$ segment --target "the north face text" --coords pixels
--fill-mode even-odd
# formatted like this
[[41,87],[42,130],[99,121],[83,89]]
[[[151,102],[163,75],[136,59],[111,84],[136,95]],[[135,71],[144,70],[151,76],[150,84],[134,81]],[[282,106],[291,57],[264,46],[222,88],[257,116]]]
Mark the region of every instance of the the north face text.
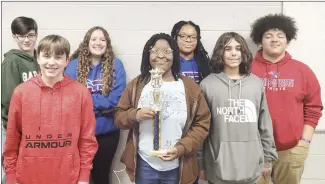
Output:
[[231,123],[242,123],[249,122],[256,123],[257,121],[257,117],[256,108],[253,102],[247,99],[228,99],[228,106],[220,107],[217,108],[217,115],[223,115],[224,117],[224,122]]

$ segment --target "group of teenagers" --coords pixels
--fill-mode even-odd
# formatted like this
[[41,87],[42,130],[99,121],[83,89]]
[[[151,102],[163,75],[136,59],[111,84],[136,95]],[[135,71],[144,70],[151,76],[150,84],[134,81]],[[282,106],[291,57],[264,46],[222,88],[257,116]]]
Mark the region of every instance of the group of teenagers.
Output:
[[[207,180],[209,184],[267,184],[271,181],[275,184],[299,184],[314,131],[322,114],[322,108],[320,85],[313,71],[305,64],[294,59],[286,50],[289,43],[297,37],[297,28],[294,18],[281,14],[269,14],[255,20],[251,26],[250,38],[259,48],[254,58],[244,38],[236,32],[224,32],[217,40],[210,57],[202,44],[200,27],[191,21],[179,21],[173,27],[170,35],[165,33],[154,34],[144,45],[139,76],[127,83],[125,70],[122,62],[114,53],[108,32],[102,27],[94,27],[88,30],[77,50],[70,55],[70,45],[68,40],[59,35],[48,35],[41,39],[35,49],[38,32],[37,23],[30,17],[17,17],[11,24],[12,35],[19,48],[11,50],[5,54],[2,64],[1,103],[3,124],[6,131],[6,138],[3,155],[3,167],[6,174],[6,184],[88,184],[90,179],[95,184],[109,184],[109,174],[120,136],[120,129],[129,130],[124,150],[120,159],[131,181],[137,184],[185,184],[198,183],[199,179]],[[165,154],[157,156],[149,154],[153,149],[153,122],[155,116],[151,70],[156,68],[163,69],[160,102],[161,125],[160,129],[161,149],[167,150]]]

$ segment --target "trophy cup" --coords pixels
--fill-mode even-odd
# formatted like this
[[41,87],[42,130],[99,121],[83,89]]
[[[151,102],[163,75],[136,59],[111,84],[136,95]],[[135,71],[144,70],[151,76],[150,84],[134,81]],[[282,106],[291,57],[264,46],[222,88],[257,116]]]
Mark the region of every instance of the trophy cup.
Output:
[[162,69],[156,68],[151,70],[150,69],[151,77],[151,84],[153,88],[153,93],[152,91],[153,99],[153,108],[155,112],[155,115],[153,125],[153,149],[150,153],[150,155],[155,156],[165,155],[167,151],[161,150],[161,111],[159,105],[160,107],[160,99],[162,95],[162,91],[160,89],[162,85],[163,81],[162,80],[162,76],[164,72]]

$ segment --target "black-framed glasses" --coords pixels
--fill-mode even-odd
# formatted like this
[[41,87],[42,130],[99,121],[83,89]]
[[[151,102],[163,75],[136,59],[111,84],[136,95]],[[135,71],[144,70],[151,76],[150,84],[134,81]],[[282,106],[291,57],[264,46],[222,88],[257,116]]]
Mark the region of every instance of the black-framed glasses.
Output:
[[172,54],[173,52],[173,50],[171,49],[166,49],[162,50],[156,49],[152,49],[148,51],[150,52],[150,53],[157,56],[161,53],[165,55],[165,56],[168,55]]
[[181,40],[186,41],[187,41],[187,40],[189,37],[191,41],[197,41],[197,36],[193,35],[191,35],[179,34],[178,36]]
[[34,40],[35,39],[37,35],[35,34],[29,34],[27,35],[15,35],[16,37],[19,41],[23,41],[27,38],[30,40]]

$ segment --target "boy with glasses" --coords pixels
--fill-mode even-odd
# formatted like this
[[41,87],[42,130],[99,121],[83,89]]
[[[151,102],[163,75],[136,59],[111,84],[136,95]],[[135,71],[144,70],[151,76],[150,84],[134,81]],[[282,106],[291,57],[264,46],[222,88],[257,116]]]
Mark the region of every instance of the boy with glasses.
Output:
[[26,17],[18,17],[13,20],[11,26],[12,36],[17,45],[20,49],[12,49],[8,52],[4,54],[4,58],[1,69],[2,70],[1,91],[1,107],[2,111],[1,114],[3,126],[6,130],[7,125],[9,105],[12,93],[15,87],[24,82],[37,75],[38,65],[36,59],[35,44],[37,39],[38,27],[36,22],[34,19]]

